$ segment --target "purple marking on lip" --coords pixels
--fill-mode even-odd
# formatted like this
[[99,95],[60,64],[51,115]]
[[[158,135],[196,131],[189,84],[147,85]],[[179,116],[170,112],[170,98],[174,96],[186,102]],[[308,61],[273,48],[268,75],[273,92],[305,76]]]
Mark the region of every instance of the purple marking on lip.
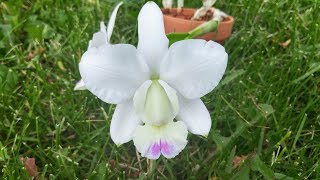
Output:
[[168,144],[168,142],[164,140],[160,140],[160,142],[161,150],[162,154],[168,155],[172,154],[173,150],[173,147],[172,146]]
[[156,143],[154,143],[151,147],[151,152],[152,156],[158,156],[160,154],[161,148],[160,144]]
[[160,140],[160,142],[156,142],[149,147],[148,154],[155,158],[159,157],[161,153],[166,156],[171,156],[174,151],[174,146],[169,144],[166,140]]

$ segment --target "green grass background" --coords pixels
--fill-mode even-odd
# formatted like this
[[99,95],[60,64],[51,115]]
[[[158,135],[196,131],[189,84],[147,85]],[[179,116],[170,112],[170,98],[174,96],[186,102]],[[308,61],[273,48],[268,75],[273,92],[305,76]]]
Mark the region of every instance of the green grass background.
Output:
[[[229,56],[228,68],[223,81],[215,90],[202,99],[210,111],[213,123],[211,131],[207,139],[190,134],[188,146],[174,159],[161,158],[154,163],[154,168],[150,178],[163,179],[311,179],[320,179],[319,157],[320,153],[320,35],[320,2],[316,0],[232,0],[228,1],[220,0],[214,5],[236,18],[233,34],[224,44]],[[100,20],[107,21],[117,1],[81,0],[10,0],[1,2],[0,13],[0,177],[8,179],[30,179],[19,157],[34,157],[40,174],[40,179],[113,179],[146,178],[145,174],[148,166],[145,158],[138,160],[133,142],[117,147],[110,138],[109,131],[110,120],[115,107],[102,102],[87,91],[73,92],[74,85],[80,78],[78,67],[79,60],[94,32],[98,31]],[[137,15],[145,1],[127,0],[120,10],[111,42],[137,44]],[[247,159],[236,168],[232,164],[234,156],[248,155]],[[200,7],[201,1],[186,0],[186,7]],[[279,44],[291,39],[291,44],[284,48]]]

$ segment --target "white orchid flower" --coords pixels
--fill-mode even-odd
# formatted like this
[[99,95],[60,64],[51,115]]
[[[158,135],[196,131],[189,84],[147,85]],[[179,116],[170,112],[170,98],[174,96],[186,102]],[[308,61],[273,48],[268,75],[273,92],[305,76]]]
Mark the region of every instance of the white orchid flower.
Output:
[[118,146],[133,139],[134,144],[143,157],[156,160],[161,154],[167,158],[172,158],[179,154],[186,146],[188,131],[194,134],[207,136],[211,127],[211,119],[208,111],[200,98],[214,89],[221,79],[226,69],[228,56],[223,46],[212,41],[207,42],[199,39],[187,40],[176,42],[168,49],[169,42],[165,34],[162,10],[153,2],[147,2],[140,11],[138,18],[138,26],[139,42],[137,48],[128,44],[109,45],[105,44],[90,47],[84,54],[80,63],[80,73],[89,91],[105,102],[117,105],[110,124],[110,133],[112,139]]
[[[94,34],[92,40],[89,41],[88,50],[93,47],[98,47],[104,44],[110,44],[110,41],[113,31],[118,10],[119,10],[119,8],[123,3],[124,2],[119,2],[113,11],[110,17],[107,28],[106,27],[103,21],[100,24],[100,31],[95,33]],[[82,90],[87,90],[86,86],[83,80],[81,78],[81,80],[77,82],[75,87],[74,89],[75,91]]]

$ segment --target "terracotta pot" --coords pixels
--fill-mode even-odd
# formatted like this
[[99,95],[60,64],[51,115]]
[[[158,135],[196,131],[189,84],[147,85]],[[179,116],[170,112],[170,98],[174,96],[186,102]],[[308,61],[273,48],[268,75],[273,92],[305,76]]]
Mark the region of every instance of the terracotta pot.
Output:
[[[177,32],[188,32],[192,30],[198,26],[204,23],[206,21],[198,21],[190,20],[193,16],[196,10],[197,9],[187,8],[183,8],[180,14],[175,17],[172,16],[172,14],[177,14],[177,9],[175,8],[171,8],[173,9],[170,9],[171,14],[162,13],[164,14],[164,19],[165,31],[168,35],[168,33]],[[222,42],[231,35],[234,22],[234,18],[231,16],[229,16],[223,20],[219,25],[217,30],[215,32],[209,33],[197,38],[208,40],[212,40],[220,42]],[[169,10],[162,9],[163,12],[165,12]]]

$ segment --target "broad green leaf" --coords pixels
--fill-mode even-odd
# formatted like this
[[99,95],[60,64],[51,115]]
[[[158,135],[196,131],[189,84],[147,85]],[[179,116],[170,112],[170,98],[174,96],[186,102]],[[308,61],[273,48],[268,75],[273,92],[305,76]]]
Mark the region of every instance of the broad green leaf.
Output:
[[249,166],[244,166],[246,167],[241,168],[239,172],[237,172],[234,176],[233,175],[231,179],[234,180],[250,180],[250,175],[249,177],[250,173],[250,169]]
[[255,156],[251,162],[251,169],[254,171],[258,171],[263,175],[265,179],[270,180],[274,180],[275,178],[275,176],[271,168],[268,167],[259,157],[260,156]]
[[174,43],[178,41],[180,41],[185,39],[190,35],[187,33],[169,33],[171,34],[167,34],[167,38],[169,39],[169,44],[170,46]]
[[231,173],[232,171],[233,159],[235,155],[236,150],[236,146],[235,145],[230,153],[229,158],[228,156],[227,164],[225,170],[227,173]]
[[48,39],[52,38],[55,34],[53,28],[51,27],[47,24],[43,23],[43,29],[42,34],[44,39]]
[[42,40],[43,36],[42,32],[43,32],[44,27],[42,23],[37,21],[38,22],[35,22],[27,24],[25,29],[28,34],[28,35],[31,39],[35,39]]
[[231,138],[229,137],[225,137],[220,135],[218,132],[215,131],[210,134],[212,134],[211,136],[214,142],[216,143],[218,150],[219,151],[221,152],[227,145],[228,147]]
[[314,73],[318,71],[320,71],[320,63],[315,63],[311,64],[309,71],[308,71],[303,75],[291,82],[294,83],[298,83],[298,82],[303,80],[307,78]]
[[241,75],[245,73],[245,70],[241,69],[239,70],[234,70],[228,73],[221,83],[223,85],[225,85],[229,83]]
[[107,168],[108,170],[107,163],[105,162],[101,162],[101,163],[97,165],[95,170],[94,170],[89,178],[89,179],[102,180],[106,179],[107,177]]
[[268,104],[259,104],[260,107],[263,112],[265,117],[266,117],[274,112],[274,110],[272,106]]
[[0,92],[9,92],[15,89],[15,88],[17,84],[18,78],[15,72],[11,69],[6,67],[7,66],[0,65]]
[[275,173],[275,176],[277,180],[294,180],[294,178],[288,176],[280,173]]

